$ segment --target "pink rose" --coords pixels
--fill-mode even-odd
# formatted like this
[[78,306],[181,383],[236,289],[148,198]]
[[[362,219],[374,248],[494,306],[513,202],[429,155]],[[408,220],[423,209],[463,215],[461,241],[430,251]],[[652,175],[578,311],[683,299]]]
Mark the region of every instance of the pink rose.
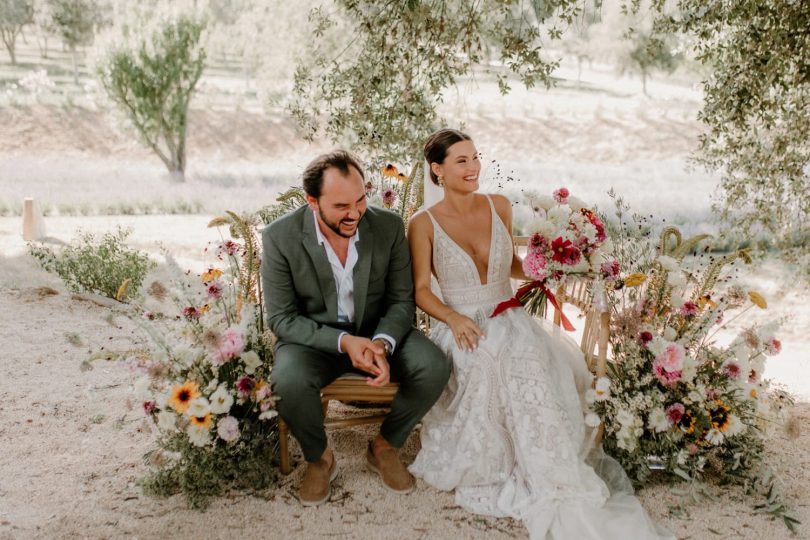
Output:
[[682,346],[676,343],[670,343],[662,353],[657,356],[655,360],[660,363],[664,370],[671,373],[682,369],[685,352]]
[[653,368],[654,374],[660,383],[665,386],[670,386],[676,384],[681,379],[682,371],[667,371],[664,367],[662,361],[656,359],[653,363]]
[[241,333],[237,330],[233,328],[228,328],[223,333],[216,348],[212,352],[212,356],[211,361],[213,365],[219,366],[239,355],[244,351],[244,339]]
[[773,336],[769,336],[765,341],[766,349],[767,354],[771,356],[778,355],[781,351],[781,342]]
[[564,187],[561,187],[553,192],[553,198],[558,204],[563,205],[567,203],[570,193],[568,189]]
[[546,270],[547,260],[545,256],[536,252],[529,252],[523,260],[523,271],[530,279],[537,280],[545,280],[548,274]]
[[730,358],[724,362],[721,366],[721,372],[729,378],[732,379],[739,379],[742,373],[741,367],[738,361],[734,358]]
[[679,423],[684,415],[685,409],[684,405],[680,403],[675,403],[666,408],[665,412],[668,419],[671,424],[675,425]]

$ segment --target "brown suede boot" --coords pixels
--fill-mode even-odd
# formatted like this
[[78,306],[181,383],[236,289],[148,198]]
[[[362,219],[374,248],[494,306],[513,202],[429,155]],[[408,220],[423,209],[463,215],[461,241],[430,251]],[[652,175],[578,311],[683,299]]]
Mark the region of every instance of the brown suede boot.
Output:
[[415,488],[415,482],[414,478],[407,470],[400,460],[396,449],[392,448],[385,448],[379,451],[376,457],[373,451],[373,443],[369,443],[367,454],[367,466],[369,470],[378,474],[382,481],[383,486],[389,490],[396,493],[403,494],[409,493]]
[[327,501],[330,496],[331,488],[330,483],[337,475],[337,471],[336,460],[333,455],[331,467],[327,465],[327,461],[323,458],[316,462],[308,463],[299,491],[299,499],[303,506],[317,506]]

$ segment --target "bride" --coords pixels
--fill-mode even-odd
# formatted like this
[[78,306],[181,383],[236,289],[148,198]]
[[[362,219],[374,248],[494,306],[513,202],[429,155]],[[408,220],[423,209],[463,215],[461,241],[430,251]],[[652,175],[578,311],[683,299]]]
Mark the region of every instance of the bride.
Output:
[[[470,137],[458,131],[445,128],[431,135],[423,148],[432,181],[444,190],[444,199],[412,217],[409,232],[417,306],[440,322],[431,332],[431,338],[453,361],[453,374],[441,398],[423,420],[420,452],[409,471],[440,490],[455,490],[456,503],[474,513],[520,519],[525,523],[532,539],[673,538],[648,518],[619,464],[603,454],[584,424],[582,394],[591,381],[577,344],[518,309],[510,309],[490,319],[494,306],[513,295],[510,278],[525,279],[520,258],[515,254],[511,234],[511,204],[504,196],[478,194],[479,155]],[[431,289],[431,275],[436,275],[441,291],[441,300]]]

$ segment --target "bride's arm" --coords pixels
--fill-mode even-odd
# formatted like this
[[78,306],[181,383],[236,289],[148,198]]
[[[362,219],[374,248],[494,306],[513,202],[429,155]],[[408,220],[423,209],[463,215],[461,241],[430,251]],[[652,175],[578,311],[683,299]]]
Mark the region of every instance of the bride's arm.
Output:
[[506,196],[491,194],[496,211],[504,224],[512,239],[513,249],[513,254],[511,266],[511,276],[513,279],[526,280],[530,279],[524,273],[522,265],[522,259],[517,255],[517,251],[512,236],[512,204]]
[[460,349],[474,349],[479,337],[483,337],[483,333],[476,323],[469,318],[460,314],[442,302],[431,289],[432,247],[432,224],[428,216],[422,212],[414,216],[409,223],[407,236],[411,252],[412,267],[416,305],[430,316],[444,322],[451,330]]

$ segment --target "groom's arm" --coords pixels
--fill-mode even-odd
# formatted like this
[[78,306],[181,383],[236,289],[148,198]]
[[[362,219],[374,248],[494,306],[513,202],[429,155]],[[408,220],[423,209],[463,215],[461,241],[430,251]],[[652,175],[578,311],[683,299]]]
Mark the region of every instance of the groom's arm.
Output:
[[385,287],[385,311],[378,323],[373,335],[383,334],[392,337],[398,345],[412,327],[414,322],[415,310],[414,296],[410,254],[404,232],[404,226],[400,220],[396,228],[396,234],[391,250]]
[[304,345],[329,353],[338,353],[338,344],[341,331],[319,323],[306,316],[300,314],[289,261],[280,248],[277,240],[283,237],[282,231],[275,231],[272,226],[267,226],[262,233],[263,251],[261,269],[263,293],[268,326],[278,339],[284,342]]

